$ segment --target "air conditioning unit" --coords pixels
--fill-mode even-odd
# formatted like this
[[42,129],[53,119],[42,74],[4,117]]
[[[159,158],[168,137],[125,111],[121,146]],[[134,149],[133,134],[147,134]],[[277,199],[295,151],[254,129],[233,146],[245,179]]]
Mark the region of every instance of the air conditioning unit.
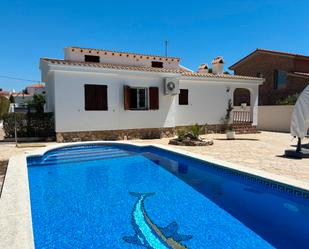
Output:
[[179,94],[180,90],[179,89],[179,79],[173,78],[165,78],[164,85],[164,93],[167,95],[172,95]]

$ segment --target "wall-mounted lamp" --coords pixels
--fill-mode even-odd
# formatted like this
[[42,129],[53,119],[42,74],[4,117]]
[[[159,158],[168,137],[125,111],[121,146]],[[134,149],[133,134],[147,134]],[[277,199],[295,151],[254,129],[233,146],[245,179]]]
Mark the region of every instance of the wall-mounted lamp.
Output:
[[230,92],[230,87],[226,87],[226,92]]

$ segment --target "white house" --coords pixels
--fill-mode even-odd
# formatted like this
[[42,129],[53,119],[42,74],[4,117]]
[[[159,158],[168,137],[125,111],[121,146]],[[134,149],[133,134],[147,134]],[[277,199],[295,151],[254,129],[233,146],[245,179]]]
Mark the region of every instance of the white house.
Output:
[[36,83],[38,84],[33,84],[26,87],[27,94],[32,95],[32,96],[36,94],[43,94],[44,96],[45,92],[45,85],[41,83]]
[[180,59],[175,57],[166,57],[162,56],[75,47],[65,47],[65,59],[41,58],[40,67],[42,74],[42,82],[45,82],[46,90],[46,111],[55,113],[55,127],[58,141],[86,140],[99,139],[117,139],[146,136],[153,133],[160,133],[164,136],[171,135],[176,127],[187,126],[197,123],[202,124],[208,123],[209,127],[217,127],[225,115],[229,99],[233,100],[233,93],[236,88],[246,88],[251,92],[249,117],[247,121],[253,126],[257,126],[258,86],[263,83],[263,79],[252,77],[223,74],[223,58],[219,57],[215,58],[212,64],[214,74],[207,71],[193,72],[180,65]]

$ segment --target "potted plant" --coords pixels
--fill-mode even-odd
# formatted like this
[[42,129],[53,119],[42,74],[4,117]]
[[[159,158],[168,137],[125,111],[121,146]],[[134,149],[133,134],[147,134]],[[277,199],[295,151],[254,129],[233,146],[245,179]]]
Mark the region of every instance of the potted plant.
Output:
[[234,140],[236,138],[236,134],[234,129],[232,128],[228,130],[226,130],[226,136],[228,140]]
[[235,131],[231,123],[231,113],[233,109],[232,104],[231,98],[230,100],[229,98],[228,105],[228,106],[226,110],[226,114],[224,118],[223,119],[223,125],[226,135],[226,136],[228,140],[232,140],[235,139]]

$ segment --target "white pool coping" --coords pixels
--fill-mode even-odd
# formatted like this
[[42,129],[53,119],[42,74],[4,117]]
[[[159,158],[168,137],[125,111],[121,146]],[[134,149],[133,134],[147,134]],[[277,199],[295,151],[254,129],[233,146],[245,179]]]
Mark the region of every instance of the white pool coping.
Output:
[[165,145],[144,144],[140,144],[128,141],[92,141],[88,142],[65,143],[52,145],[41,148],[31,152],[11,157],[8,165],[3,187],[2,194],[0,201],[0,248],[11,249],[34,249],[34,240],[33,236],[29,188],[27,166],[26,158],[29,156],[40,156],[50,150],[72,145],[99,144],[126,144],[141,147],[150,146],[163,149],[181,154],[231,169],[236,170],[258,177],[260,177],[294,187],[305,191],[309,191],[309,183],[304,182],[273,174],[263,171],[249,168],[236,164],[231,163],[216,159],[212,157],[186,151],[173,147]]

